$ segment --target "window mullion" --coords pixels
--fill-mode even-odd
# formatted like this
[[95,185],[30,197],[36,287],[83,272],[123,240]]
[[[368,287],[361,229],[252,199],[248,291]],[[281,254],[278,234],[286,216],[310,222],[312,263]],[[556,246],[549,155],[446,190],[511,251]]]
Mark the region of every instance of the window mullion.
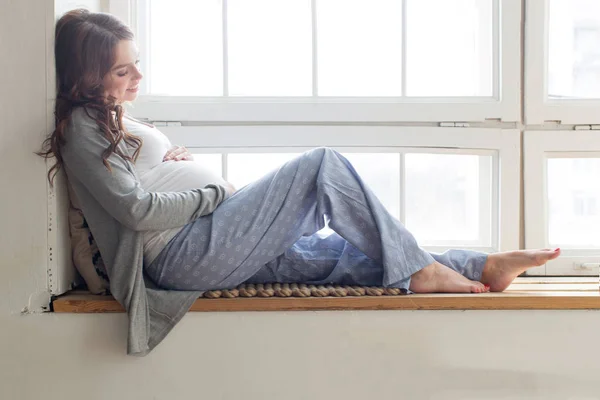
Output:
[[478,179],[479,195],[479,237],[482,242],[483,246],[489,246],[498,249],[497,236],[493,233],[497,231],[497,225],[495,222],[498,216],[494,214],[497,209],[497,205],[493,200],[497,192],[495,184],[499,184],[495,180],[495,165],[498,157],[494,156],[489,159],[479,158],[479,175]]
[[318,47],[317,14],[317,0],[311,0],[311,13],[312,35],[312,96],[317,98],[318,94]]
[[401,43],[401,96],[405,97],[407,92],[406,88],[407,82],[407,0],[402,0],[402,5],[401,28],[402,32]]
[[222,0],[222,34],[223,68],[223,96],[228,98],[229,94],[229,84],[228,73],[229,73],[228,52],[228,0]]
[[401,224],[406,224],[406,209],[405,198],[406,200],[405,192],[406,188],[405,163],[405,151],[401,150],[399,153],[399,174],[400,180],[399,189],[400,193],[399,198],[399,220],[403,223]]
[[220,155],[222,155],[222,175],[224,180],[228,181],[229,178],[228,175],[229,170],[228,165],[228,157],[229,153],[228,152],[224,152]]
[[142,72],[146,79],[144,79],[140,82],[141,88],[141,93],[151,93],[151,56],[151,45],[150,47],[152,33],[150,28],[151,10],[151,0],[138,0],[135,7],[131,9],[136,11],[133,13],[132,24],[137,37],[140,48],[140,52],[142,60],[141,65]]
[[[501,52],[501,38],[502,32],[500,26],[502,17],[499,0],[493,0],[492,17],[492,22],[493,26],[492,31],[492,60],[493,58],[492,77],[493,87],[492,91],[494,98],[501,99],[501,88],[500,84],[501,80],[500,78],[501,68],[500,64],[501,62],[500,56]],[[479,54],[485,54],[483,51]]]

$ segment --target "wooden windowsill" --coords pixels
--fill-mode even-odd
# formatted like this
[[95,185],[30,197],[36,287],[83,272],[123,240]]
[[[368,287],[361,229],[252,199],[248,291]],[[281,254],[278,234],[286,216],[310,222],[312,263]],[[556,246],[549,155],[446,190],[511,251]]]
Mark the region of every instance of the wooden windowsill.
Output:
[[[350,297],[266,298],[198,299],[192,306],[190,311],[207,312],[251,311],[351,310],[501,310],[600,309],[600,295],[598,278],[518,278],[504,293],[467,294],[415,294],[403,296],[372,296]],[[110,296],[91,295],[84,292],[71,292],[57,298],[53,301],[53,311],[59,313],[101,313],[124,312],[123,308]]]

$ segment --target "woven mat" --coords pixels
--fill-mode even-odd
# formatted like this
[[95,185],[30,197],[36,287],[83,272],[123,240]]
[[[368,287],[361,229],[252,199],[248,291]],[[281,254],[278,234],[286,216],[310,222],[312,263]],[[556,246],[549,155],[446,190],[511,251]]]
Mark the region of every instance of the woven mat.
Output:
[[297,297],[301,298],[310,297],[326,297],[331,296],[336,297],[359,296],[391,296],[404,295],[407,293],[404,289],[367,286],[324,285],[290,284],[269,283],[267,284],[243,284],[233,289],[208,291],[203,294],[203,297],[212,299],[219,298],[236,298],[241,297],[245,298],[256,297],[266,298],[273,297]]

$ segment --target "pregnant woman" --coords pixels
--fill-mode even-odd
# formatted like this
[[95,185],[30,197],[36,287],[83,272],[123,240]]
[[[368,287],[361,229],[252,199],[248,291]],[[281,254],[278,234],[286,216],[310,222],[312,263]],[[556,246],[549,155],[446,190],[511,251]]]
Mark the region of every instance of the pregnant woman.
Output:
[[[142,75],[138,66],[138,52],[130,29],[112,15],[76,10],[64,15],[57,23],[55,50],[57,79],[56,128],[46,141],[43,156],[56,158],[49,176],[63,167],[77,197],[106,264],[113,296],[127,309],[130,320],[129,353],[143,355],[156,346],[185,313],[201,291],[234,287],[244,282],[289,282],[373,285],[399,288],[418,293],[503,291],[522,271],[558,257],[560,249],[549,249],[486,254],[463,250],[452,250],[440,255],[431,254],[420,248],[412,234],[387,211],[345,158],[331,149],[319,148],[306,152],[237,192],[220,177],[206,173],[184,148],[174,147],[165,136],[154,127],[124,116],[123,103],[135,100]],[[325,226],[325,217],[335,233],[325,238],[314,234]]]

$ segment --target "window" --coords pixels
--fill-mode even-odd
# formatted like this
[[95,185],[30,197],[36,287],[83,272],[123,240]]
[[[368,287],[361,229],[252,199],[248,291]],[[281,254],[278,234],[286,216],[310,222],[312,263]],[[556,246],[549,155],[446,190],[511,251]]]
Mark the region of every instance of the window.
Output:
[[562,247],[563,256],[541,267],[529,271],[530,274],[565,275],[597,275],[600,245],[595,238],[594,227],[598,220],[600,195],[597,185],[600,156],[600,132],[596,131],[600,118],[597,111],[600,104],[600,19],[597,15],[600,10],[598,2],[585,0],[546,0],[542,1],[527,1],[527,10],[525,66],[525,116],[526,128],[524,145],[525,193],[525,244],[527,248],[542,247]]
[[592,0],[574,1],[552,0],[549,5],[549,36],[548,43],[549,47],[548,56],[548,97],[555,99],[573,99],[600,98],[600,34],[600,3]]
[[[589,247],[600,247],[595,232],[595,228],[600,221],[596,204],[600,197],[600,182],[596,179],[597,173],[594,167],[598,164],[599,158],[564,158],[559,155],[549,153],[546,160],[547,170],[547,196],[549,205],[547,214],[548,224],[548,242],[550,246]],[[576,165],[582,162],[586,165],[585,172],[576,173]],[[594,153],[585,153],[578,157],[593,157]]]
[[414,153],[405,155],[405,198],[406,204],[404,214],[405,225],[419,240],[422,245],[471,246],[482,248],[495,248],[492,244],[492,198],[497,198],[491,195],[497,185],[493,185],[492,162],[496,158],[493,152],[484,152],[452,153],[447,151],[434,153]]
[[[516,125],[520,120],[520,38],[521,6],[518,0],[247,0],[108,0],[108,11],[128,22],[136,33],[145,77],[139,99],[129,111],[136,117],[155,121],[174,143],[186,146],[198,155],[197,160],[240,187],[297,153],[318,146],[332,146],[347,156],[390,211],[419,236],[420,243],[433,252],[457,246],[485,251],[509,250],[519,247],[520,146]],[[58,294],[70,289],[74,274],[68,258],[66,212],[57,194],[57,201],[49,206],[49,216],[63,229],[50,241],[63,255],[50,261],[51,293]],[[473,122],[473,127],[435,127],[442,122]]]
[[123,1],[112,0],[110,10],[131,23],[137,33],[145,79],[134,111],[137,117],[155,120],[186,121],[302,121],[342,122],[355,121],[483,121],[487,119],[519,121],[519,62],[520,8],[518,1],[502,0],[288,0],[284,2],[273,0],[128,0],[129,7],[123,7]]
[[[408,0],[405,8],[400,0],[289,0],[285,2],[274,0],[180,1],[151,1],[143,4],[147,14],[148,28],[139,35],[150,35],[146,93],[160,95],[205,96],[300,96],[348,96],[352,97],[389,96],[435,97],[439,96],[494,97],[494,35],[493,0]],[[441,65],[440,59],[448,60]]]
[[[329,145],[345,154],[393,215],[405,223],[424,247],[434,252],[457,246],[486,251],[519,249],[521,165],[524,161],[524,247],[563,247],[564,257],[533,270],[532,274],[565,275],[596,275],[600,245],[591,233],[600,216],[600,189],[594,182],[600,171],[600,144],[595,131],[568,130],[574,125],[600,125],[600,20],[596,0],[108,0],[109,10],[129,22],[137,35],[145,77],[140,98],[130,111],[136,117],[155,121],[173,142],[191,148],[201,163],[241,187],[306,149]],[[521,55],[522,5],[526,5],[525,54]],[[521,103],[521,68],[525,70],[524,107]],[[554,130],[541,130],[551,123]],[[71,275],[58,273],[67,281]]]
[[600,116],[597,112],[600,102],[600,3],[593,0],[546,0],[544,1],[527,1],[526,58],[526,121],[528,125],[542,124],[549,121],[565,124],[596,124],[600,122]]
[[562,247],[563,256],[539,268],[532,270],[530,274],[565,275],[597,275],[600,255],[600,241],[597,234],[597,227],[600,222],[600,184],[598,178],[600,171],[600,135],[593,131],[527,131],[525,135],[525,218],[526,247]]

